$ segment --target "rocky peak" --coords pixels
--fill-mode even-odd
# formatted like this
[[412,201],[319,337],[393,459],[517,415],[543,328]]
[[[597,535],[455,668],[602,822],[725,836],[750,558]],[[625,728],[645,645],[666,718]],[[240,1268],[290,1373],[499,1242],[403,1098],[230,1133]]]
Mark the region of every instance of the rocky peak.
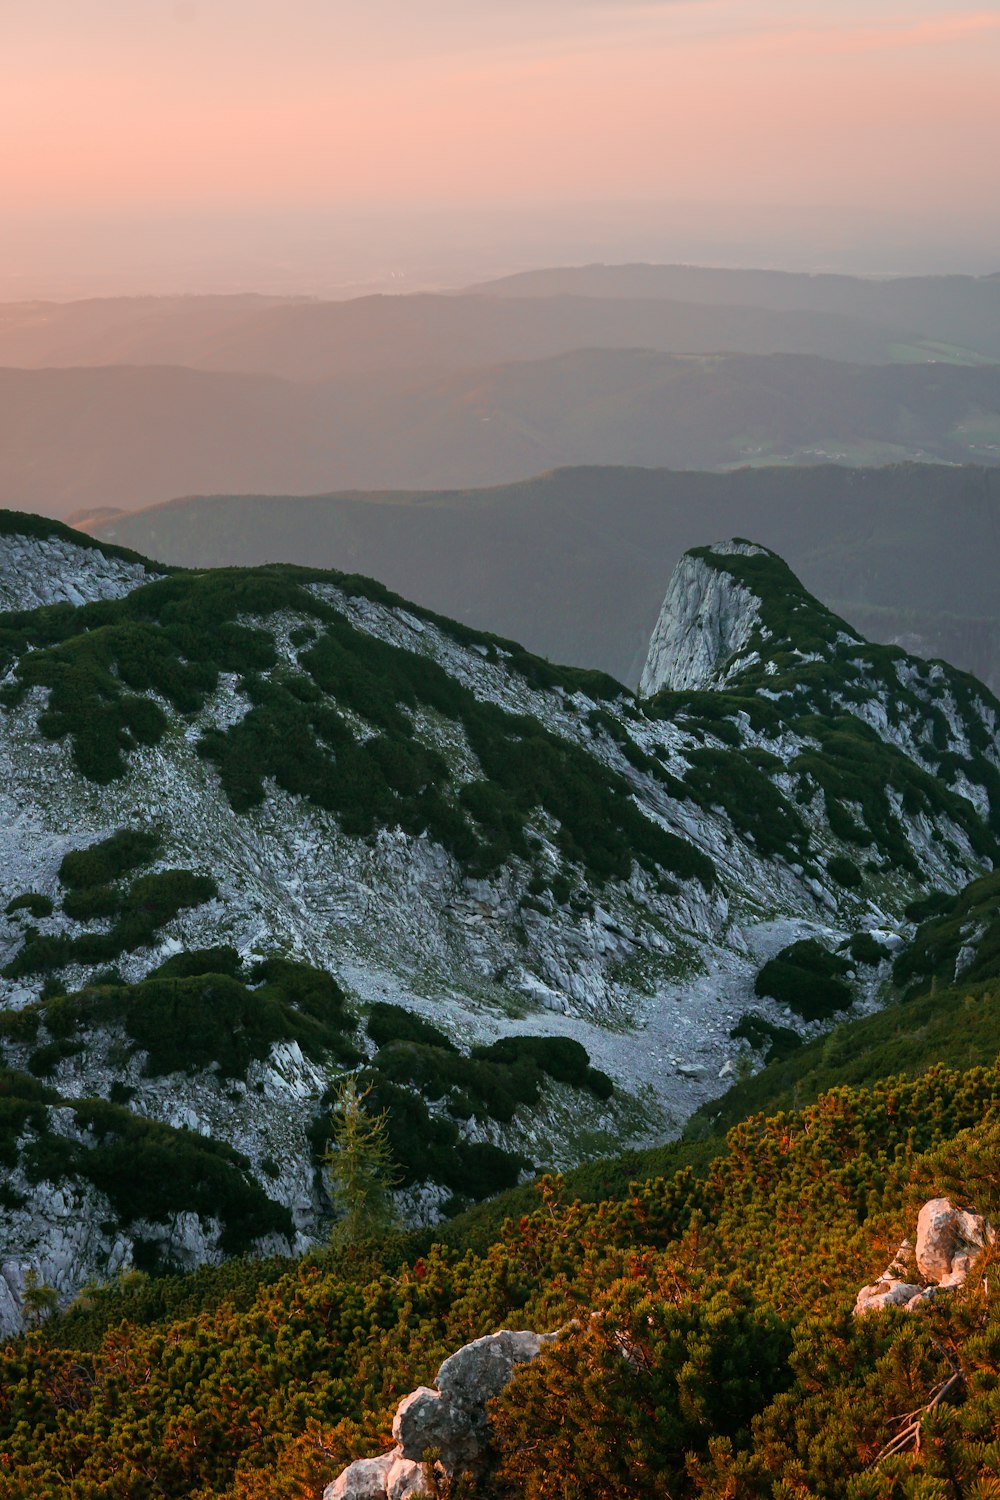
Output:
[[716,566],[714,559],[735,556],[771,556],[765,548],[736,539],[687,552],[678,562],[671,577],[651,641],[640,683],[640,695],[649,696],[663,690],[704,690],[725,684],[729,662],[745,649],[760,621],[760,599],[731,573]]

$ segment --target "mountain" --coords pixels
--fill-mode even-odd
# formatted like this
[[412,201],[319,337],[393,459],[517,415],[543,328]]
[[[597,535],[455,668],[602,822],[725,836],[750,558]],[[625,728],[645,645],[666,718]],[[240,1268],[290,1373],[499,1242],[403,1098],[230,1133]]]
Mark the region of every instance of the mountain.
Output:
[[709,535],[751,534],[787,558],[809,588],[874,638],[931,657],[940,656],[1000,687],[996,664],[1000,639],[995,600],[1000,470],[908,464],[856,471],[826,464],[805,470],[759,469],[716,474],[605,468],[559,470],[526,483],[485,490],[331,495],[307,497],[244,495],[182,500],[94,527],[95,535],[189,567],[232,566],[282,560],[369,573],[422,604],[476,627],[516,638],[544,657],[604,669],[623,682],[637,682],[668,574],[683,552]]
[[545,358],[583,348],[651,348],[669,352],[807,353],[862,362],[887,363],[894,345],[906,344],[908,330],[873,325],[857,318],[821,312],[687,304],[659,298],[644,301],[567,296],[511,298],[477,295],[418,294],[403,296],[375,295],[337,302],[226,298],[121,299],[73,304],[9,304],[0,309],[0,365],[173,364],[310,381],[388,372],[441,372],[514,360]]
[[[910,902],[987,876],[1000,854],[1000,781],[995,744],[1000,705],[974,678],[866,641],[812,597],[772,551],[743,541],[695,550],[677,565],[639,699],[604,674],[553,666],[513,644],[435,615],[360,577],[292,567],[136,574],[122,591],[121,555],[34,517],[6,519],[16,567],[41,530],[68,552],[61,597],[0,616],[0,739],[2,1092],[0,1318],[17,1327],[32,1272],[67,1299],[87,1280],[131,1267],[196,1266],[234,1253],[301,1250],[327,1221],[324,1156],[338,1079],[358,1070],[388,1118],[405,1216],[426,1223],[541,1166],[564,1167],[628,1143],[661,1140],[721,1087],[746,1049],[822,1034],[835,1017],[870,1013],[890,990],[892,952],[906,947]],[[119,570],[93,603],[70,603],[93,576]]]
[[949,275],[868,278],[839,275],[639,263],[630,265],[600,265],[543,269],[517,273],[474,288],[481,294],[515,298],[567,296],[648,300],[666,297],[689,304],[750,306],[785,312],[813,312],[868,320],[877,325],[907,329],[914,345],[927,344],[923,356],[962,360],[977,352],[994,360],[1000,357],[1000,277]]
[[680,357],[633,350],[583,350],[541,361],[522,361],[446,375],[353,374],[322,382],[295,382],[268,376],[149,366],[0,371],[0,502],[63,514],[88,508],[133,510],[187,494],[232,493],[252,488],[286,494],[348,489],[471,487],[519,481],[558,465],[602,463],[716,469],[747,463],[816,464],[829,459],[859,465],[890,460],[995,461],[1000,454],[1000,367],[855,365],[799,355]]

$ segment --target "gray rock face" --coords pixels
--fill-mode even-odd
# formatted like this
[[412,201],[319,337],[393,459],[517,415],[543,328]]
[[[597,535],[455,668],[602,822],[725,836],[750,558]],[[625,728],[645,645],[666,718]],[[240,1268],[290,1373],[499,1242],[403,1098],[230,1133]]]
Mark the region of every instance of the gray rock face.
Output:
[[67,603],[77,606],[96,600],[120,597],[154,578],[142,565],[107,556],[97,548],[77,546],[59,537],[39,538],[23,535],[0,536],[0,611],[29,610],[45,605]]
[[[943,1290],[959,1287],[965,1282],[976,1260],[988,1246],[995,1242],[996,1234],[987,1221],[973,1210],[955,1208],[948,1198],[934,1198],[925,1204],[919,1213],[916,1249],[905,1239],[889,1266],[879,1279],[860,1290],[855,1301],[854,1316],[861,1317],[889,1306],[901,1306],[912,1312]],[[915,1280],[910,1273],[915,1270],[920,1280]]]
[[435,1453],[438,1470],[446,1480],[478,1467],[484,1458],[489,1438],[486,1404],[504,1388],[518,1366],[535,1358],[557,1335],[503,1330],[462,1347],[443,1362],[436,1377],[436,1387],[419,1387],[399,1402],[391,1430],[397,1447],[379,1459],[360,1461],[349,1466],[324,1492],[324,1500],[409,1500],[426,1492],[423,1463],[426,1454]]
[[420,1461],[428,1450],[451,1451],[461,1440],[461,1432],[450,1404],[439,1390],[421,1386],[400,1402],[392,1424],[392,1434],[402,1453],[409,1459]]
[[995,1241],[995,1232],[980,1215],[970,1210],[956,1208],[946,1197],[929,1200],[922,1208],[918,1218],[916,1250],[917,1267],[924,1280],[942,1287],[959,1286],[965,1281],[975,1261],[987,1246]]
[[[674,569],[654,631],[639,686],[640,695],[648,696],[662,690],[703,690],[725,682],[725,666],[732,656],[745,648],[758,622],[758,599],[726,573],[714,569],[702,559],[685,554]],[[765,550],[750,544],[732,541],[714,544],[711,550],[720,555],[756,555]]]

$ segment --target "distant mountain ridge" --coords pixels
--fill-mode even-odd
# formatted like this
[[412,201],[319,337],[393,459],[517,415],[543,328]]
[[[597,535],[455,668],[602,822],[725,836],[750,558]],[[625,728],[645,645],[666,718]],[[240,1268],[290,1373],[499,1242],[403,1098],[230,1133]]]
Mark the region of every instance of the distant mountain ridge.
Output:
[[426,293],[400,296],[372,295],[340,302],[206,299],[135,299],[113,304],[109,318],[100,317],[102,304],[53,304],[38,311],[16,303],[0,309],[0,365],[32,366],[169,363],[210,370],[272,375],[305,381],[387,372],[416,371],[437,373],[517,359],[547,358],[579,348],[652,348],[667,352],[800,352],[871,363],[889,361],[893,344],[906,344],[908,329],[878,326],[857,317],[804,310],[774,310],[750,306],[720,307],[655,298],[644,301],[556,295],[545,299]]
[[139,509],[187,494],[318,493],[347,489],[458,488],[516,482],[555,467],[591,464],[707,469],[836,461],[858,466],[905,460],[997,463],[1000,459],[1000,366],[970,367],[925,363],[889,366],[842,363],[806,355],[677,356],[642,350],[587,349],[541,360],[492,365],[445,375],[422,372],[344,375],[320,383],[164,366],[0,370],[0,502],[64,515],[85,508]]
[[534,269],[477,285],[473,290],[487,295],[525,297],[573,296],[632,299],[667,298],[703,305],[747,305],[785,311],[811,311],[869,319],[884,326],[909,328],[911,337],[953,345],[969,345],[995,359],[1000,357],[1000,273],[987,276],[945,275],[862,277],[828,273],[799,273],[774,270],[638,263],[629,265],[593,265]]

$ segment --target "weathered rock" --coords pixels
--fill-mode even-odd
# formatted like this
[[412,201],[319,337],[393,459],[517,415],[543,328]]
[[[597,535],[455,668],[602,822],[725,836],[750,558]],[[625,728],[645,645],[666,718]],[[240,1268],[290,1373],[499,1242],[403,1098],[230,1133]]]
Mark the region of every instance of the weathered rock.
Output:
[[[759,600],[729,574],[714,568],[702,558],[687,553],[680,559],[672,574],[651,641],[640,683],[640,695],[651,695],[665,688],[673,690],[704,689],[724,683],[726,663],[746,646],[759,620]],[[759,555],[765,550],[752,544],[730,541],[713,545],[710,551],[722,555]]]
[[517,1365],[531,1361],[539,1354],[544,1346],[555,1338],[555,1334],[540,1334],[530,1331],[502,1330],[468,1343],[446,1359],[439,1368],[436,1378],[437,1388],[454,1403],[467,1408],[482,1406],[506,1385]]
[[[982,1217],[971,1210],[956,1209],[947,1198],[937,1198],[927,1202],[919,1213],[916,1249],[909,1240],[904,1240],[886,1270],[879,1279],[858,1291],[853,1315],[859,1317],[889,1306],[899,1306],[911,1311],[920,1307],[942,1290],[956,1288],[964,1283],[975,1261],[985,1248],[995,1241],[995,1231]],[[918,1283],[910,1278],[914,1268],[922,1280]]]
[[461,1436],[461,1424],[447,1399],[440,1390],[421,1386],[401,1400],[393,1420],[392,1432],[403,1457],[420,1463],[428,1449],[439,1450],[443,1455]]
[[443,1362],[436,1376],[437,1388],[421,1386],[400,1401],[391,1428],[398,1447],[380,1459],[351,1464],[326,1491],[323,1500],[379,1500],[383,1494],[390,1500],[406,1500],[426,1493],[422,1461],[433,1452],[439,1473],[448,1478],[477,1467],[483,1459],[488,1441],[487,1402],[502,1390],[518,1366],[531,1360],[557,1335],[503,1330],[462,1347]]
[[396,1457],[388,1472],[385,1492],[389,1500],[411,1500],[411,1497],[423,1496],[427,1494],[423,1466],[419,1463],[403,1457]]
[[917,1266],[924,1280],[942,1287],[954,1287],[964,1283],[976,1259],[995,1238],[995,1233],[982,1216],[972,1210],[956,1208],[948,1198],[936,1198],[926,1203],[919,1213],[916,1249]]
[[924,1297],[924,1289],[917,1285],[881,1277],[877,1282],[862,1288],[857,1296],[854,1308],[854,1316],[860,1317],[893,1305],[911,1308]]
[[387,1492],[388,1477],[397,1457],[397,1453],[393,1451],[375,1458],[358,1460],[344,1470],[338,1478],[324,1490],[323,1500],[383,1500]]

